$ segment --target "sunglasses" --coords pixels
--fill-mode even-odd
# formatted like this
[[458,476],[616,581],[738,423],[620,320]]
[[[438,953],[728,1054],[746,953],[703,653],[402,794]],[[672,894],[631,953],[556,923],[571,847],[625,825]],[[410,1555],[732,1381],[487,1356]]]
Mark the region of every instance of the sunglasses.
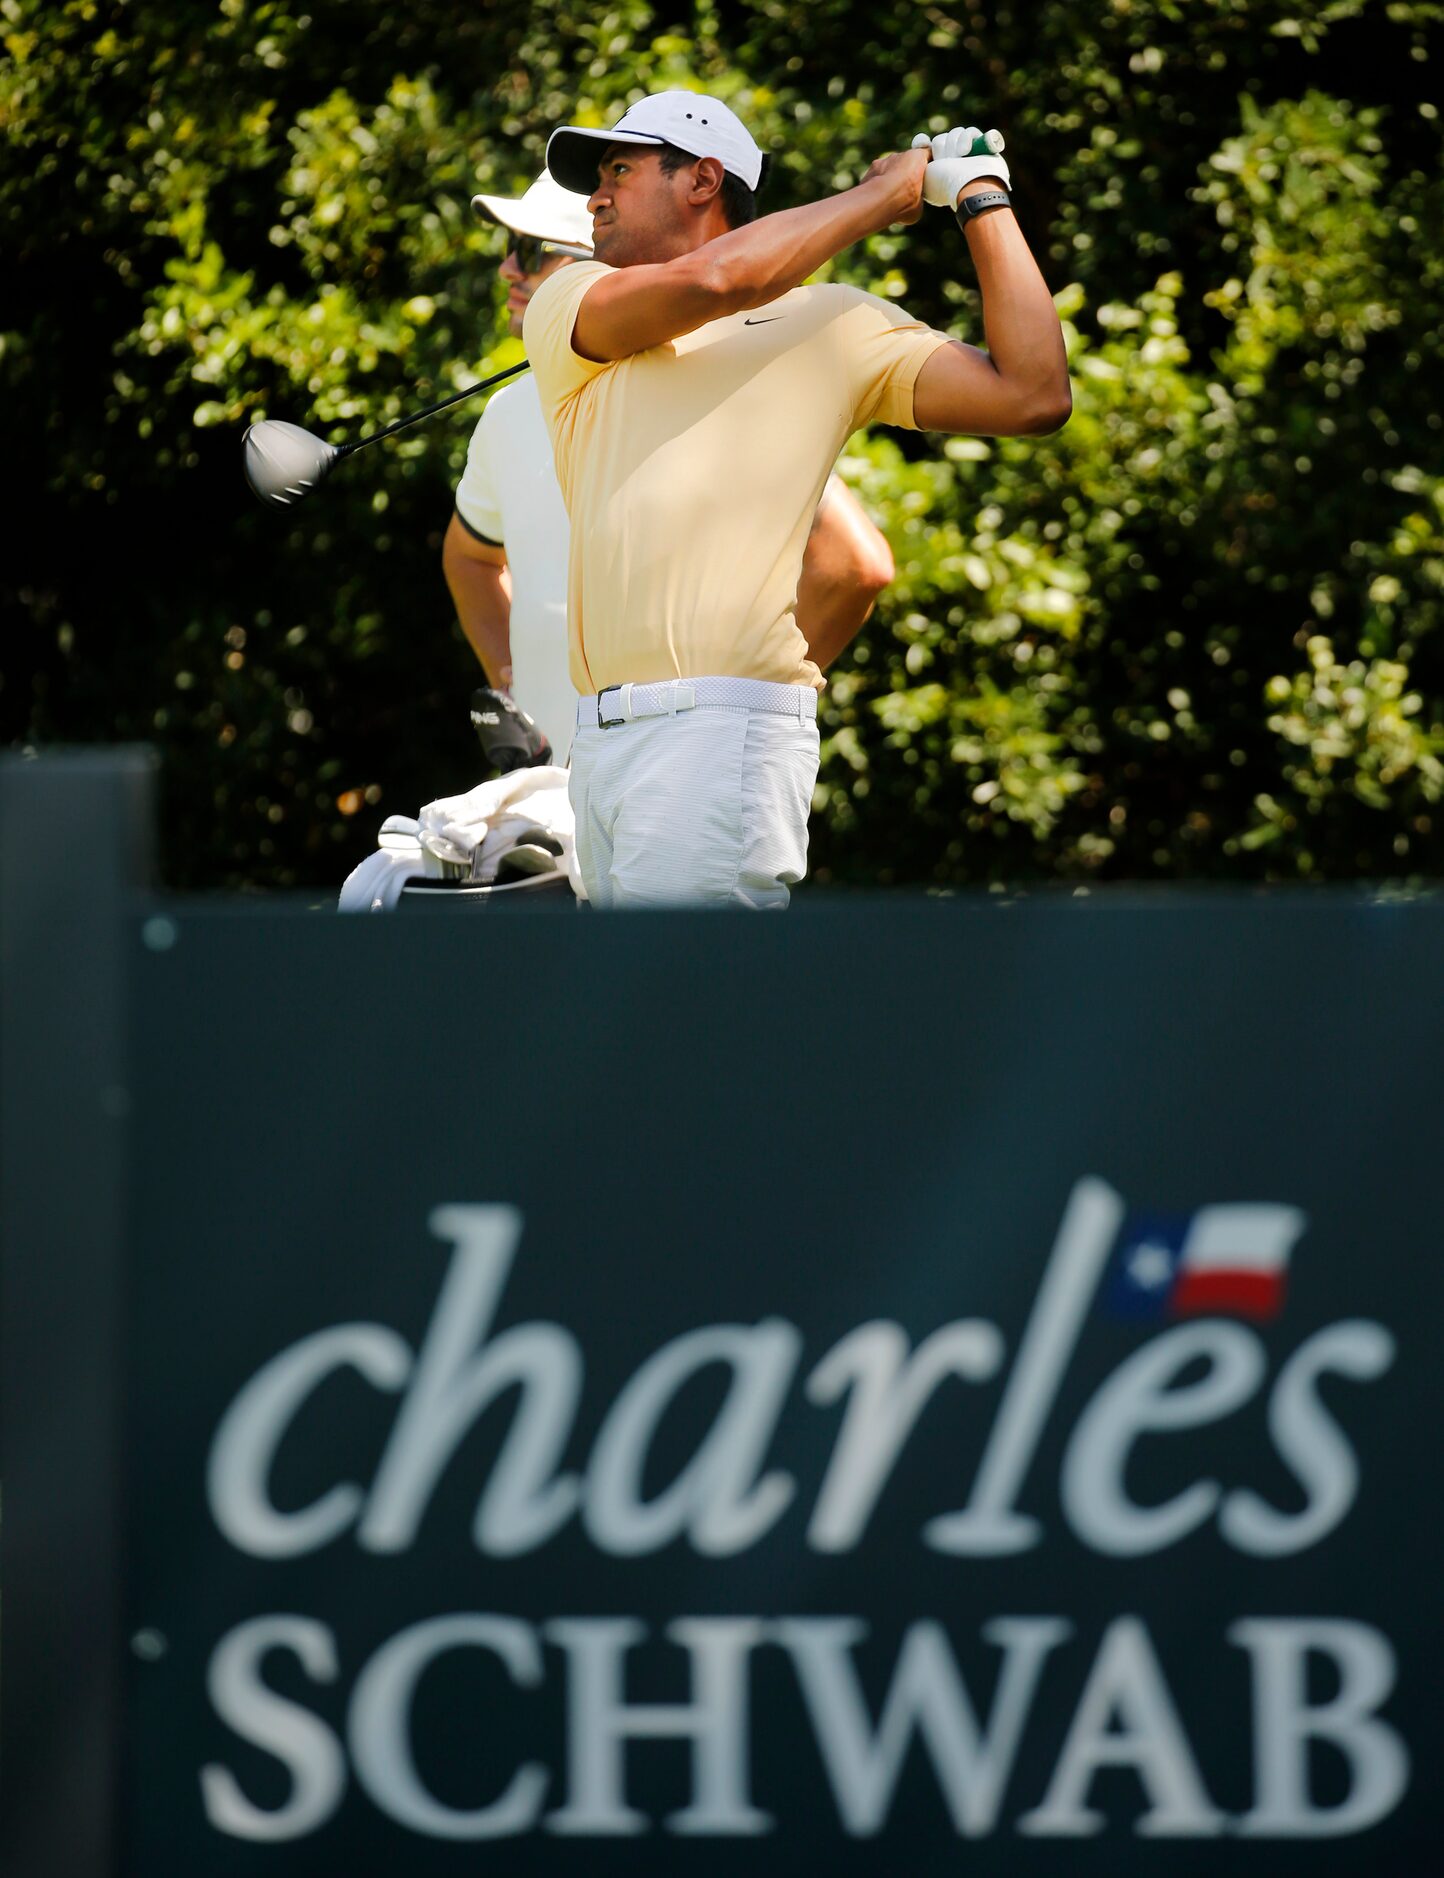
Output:
[[509,241],[506,258],[515,257],[518,266],[523,273],[529,275],[538,271],[545,257],[554,254],[561,254],[579,258],[589,258],[589,249],[531,236],[512,235]]

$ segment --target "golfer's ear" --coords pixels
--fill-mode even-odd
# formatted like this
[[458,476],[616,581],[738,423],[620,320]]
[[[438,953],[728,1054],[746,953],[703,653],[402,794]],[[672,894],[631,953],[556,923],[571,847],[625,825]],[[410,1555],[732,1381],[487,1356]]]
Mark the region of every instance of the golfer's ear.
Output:
[[690,199],[697,205],[704,205],[719,196],[726,168],[717,158],[705,157],[698,160]]

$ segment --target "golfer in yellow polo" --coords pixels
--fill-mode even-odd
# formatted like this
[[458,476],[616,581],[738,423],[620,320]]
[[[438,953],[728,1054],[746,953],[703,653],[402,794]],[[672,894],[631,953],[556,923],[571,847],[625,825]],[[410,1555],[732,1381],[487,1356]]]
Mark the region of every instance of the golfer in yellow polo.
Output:
[[[743,124],[716,98],[676,91],[644,98],[607,131],[567,127],[551,136],[546,165],[562,187],[591,191],[594,260],[573,262],[542,284],[526,309],[524,332],[572,526],[569,584],[570,668],[580,696],[571,785],[582,874],[594,905],[713,904],[783,907],[806,866],[807,818],[817,769],[816,697],[823,681],[794,619],[798,579],[812,518],[832,464],[849,433],[870,422],[987,435],[1046,433],[1065,422],[1071,404],[1061,332],[1050,295],[1010,210],[1004,159],[971,156],[972,128],[878,160],[858,186],[807,206],[753,220],[763,156]],[[802,283],[854,240],[920,216],[924,198],[955,207],[980,281],[988,351],[959,344],[856,288]]]

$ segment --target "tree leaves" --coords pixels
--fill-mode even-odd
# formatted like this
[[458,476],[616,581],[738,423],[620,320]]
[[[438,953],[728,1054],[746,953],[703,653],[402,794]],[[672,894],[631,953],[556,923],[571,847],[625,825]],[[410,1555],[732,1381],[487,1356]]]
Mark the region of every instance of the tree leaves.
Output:
[[[899,575],[826,693],[813,860],[822,879],[851,882],[1438,874],[1444,725],[1444,535],[1436,381],[1444,348],[1444,153],[1436,104],[1440,6],[1353,0],[1302,11],[1283,0],[1108,0],[1094,9],[787,0],[378,6],[371,0],[0,1],[0,236],[6,264],[0,367],[21,478],[1,599],[0,710],[9,739],[154,738],[167,754],[167,865],[178,884],[330,884],[370,845],[380,817],[465,785],[476,761],[464,704],[475,675],[440,581],[439,546],[471,424],[468,406],[349,464],[303,512],[279,518],[252,505],[238,471],[240,429],[265,412],[354,437],[513,359],[493,284],[499,244],[469,216],[472,192],[525,186],[557,121],[608,122],[644,90],[694,85],[728,97],[775,158],[765,209],[843,186],[923,126],[995,121],[1007,131],[1019,212],[1067,322],[1076,415],[1057,437],[999,443],[879,432],[851,443],[842,470],[890,536]],[[935,214],[843,255],[831,270],[964,337],[981,338],[978,301],[951,218]]]

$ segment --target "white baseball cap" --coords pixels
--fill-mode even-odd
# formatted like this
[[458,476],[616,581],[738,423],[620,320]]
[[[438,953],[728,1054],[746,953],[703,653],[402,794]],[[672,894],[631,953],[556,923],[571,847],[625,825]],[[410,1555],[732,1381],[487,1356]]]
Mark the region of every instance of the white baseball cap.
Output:
[[558,184],[545,169],[518,199],[482,194],[473,196],[471,206],[481,216],[517,234],[580,249],[590,255],[593,243],[593,222],[586,205],[590,190],[580,195]]
[[602,148],[611,143],[673,145],[696,157],[713,157],[750,189],[757,190],[765,164],[765,156],[739,118],[717,98],[682,90],[650,95],[633,104],[608,130],[565,126],[551,133],[545,158],[549,172],[564,188],[590,195],[596,186]]

